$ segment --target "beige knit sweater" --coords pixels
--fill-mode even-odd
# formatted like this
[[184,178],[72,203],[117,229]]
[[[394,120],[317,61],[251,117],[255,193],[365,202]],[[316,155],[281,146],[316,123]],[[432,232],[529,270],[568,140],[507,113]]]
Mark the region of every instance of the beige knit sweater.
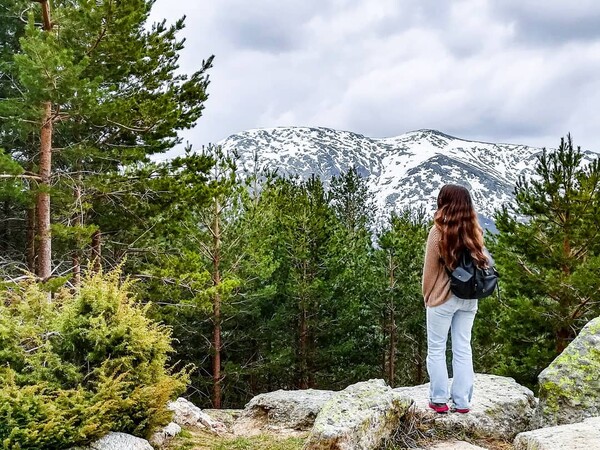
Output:
[[439,245],[440,233],[435,225],[430,229],[426,247],[423,271],[422,284],[422,290],[426,306],[437,306],[442,304],[448,300],[451,296],[450,285],[450,281],[444,266],[440,261]]

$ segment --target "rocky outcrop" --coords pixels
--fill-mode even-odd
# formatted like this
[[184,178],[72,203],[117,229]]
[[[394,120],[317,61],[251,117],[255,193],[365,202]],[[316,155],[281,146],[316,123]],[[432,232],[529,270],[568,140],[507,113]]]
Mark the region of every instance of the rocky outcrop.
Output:
[[435,422],[435,428],[455,432],[465,432],[474,436],[504,439],[511,439],[518,433],[532,429],[532,423],[536,406],[536,400],[531,390],[518,384],[511,378],[482,374],[475,374],[474,389],[471,410],[468,414],[451,413],[447,414],[436,414],[428,408],[429,396],[429,384],[411,387],[401,387],[393,390],[414,400],[415,413],[426,416]]
[[515,438],[514,445],[514,450],[591,450],[600,448],[600,417],[586,419],[581,423],[570,424],[538,429],[532,431],[521,433]]
[[305,446],[305,450],[364,450],[377,448],[398,428],[401,418],[410,407],[411,401],[393,390],[382,380],[371,380],[352,385],[341,391],[335,393],[323,407],[316,418],[313,428]]
[[242,409],[203,409],[203,412],[210,416],[214,421],[219,422],[225,425],[227,429],[231,429],[235,421],[242,415],[243,411]]
[[171,422],[166,426],[153,434],[150,440],[151,445],[156,448],[158,447],[162,447],[179,434],[182,430],[181,426],[173,422]]
[[145,440],[128,434],[116,432],[111,432],[102,438],[86,447],[77,447],[70,450],[153,450],[153,449],[149,442]]
[[600,316],[587,324],[570,344],[539,376],[539,404],[536,414],[536,424],[541,427],[579,422],[588,417],[600,416]]
[[267,431],[271,432],[290,433],[310,430],[318,413],[326,402],[330,399],[334,392],[332,391],[308,389],[293,391],[280,390],[256,396],[247,404],[241,416],[233,425],[233,432],[238,435],[252,435]]
[[167,406],[173,413],[173,422],[181,426],[188,426],[206,428],[218,434],[225,433],[227,430],[224,424],[213,419],[192,403],[187,400],[179,397],[176,401],[170,402]]

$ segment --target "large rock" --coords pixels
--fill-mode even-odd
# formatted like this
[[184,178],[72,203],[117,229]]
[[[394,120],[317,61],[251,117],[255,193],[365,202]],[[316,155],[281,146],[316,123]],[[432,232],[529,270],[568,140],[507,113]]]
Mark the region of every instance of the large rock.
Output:
[[233,430],[236,435],[252,435],[267,432],[292,433],[298,431],[307,431],[312,427],[316,417],[323,406],[333,395],[333,391],[308,389],[293,391],[280,390],[256,396],[246,405],[244,411],[234,424]]
[[202,428],[206,428],[218,434],[226,433],[227,429],[224,424],[213,419],[192,403],[183,398],[178,398],[176,401],[168,403],[167,408],[174,412],[172,421],[177,424],[184,427],[189,426]]
[[158,448],[162,447],[170,441],[176,436],[181,433],[182,429],[177,423],[171,422],[166,426],[159,430],[154,433],[150,439],[150,442],[153,447]]
[[305,450],[364,450],[377,448],[398,428],[401,418],[410,407],[411,401],[393,390],[382,380],[371,380],[352,385],[334,394],[331,398],[323,407],[317,417],[311,433],[305,445]]
[[242,415],[244,409],[203,409],[203,412],[207,414],[211,418],[215,421],[219,422],[225,425],[229,429],[233,426],[234,422]]
[[532,429],[532,425],[536,404],[536,400],[531,390],[516,383],[512,378],[483,374],[476,374],[474,381],[474,391],[470,413],[465,414],[454,413],[438,414],[428,408],[429,398],[429,384],[410,387],[404,387],[393,389],[397,392],[414,400],[416,413],[434,421],[435,428],[455,432],[465,432],[474,436],[504,439],[511,439],[518,433]]
[[600,316],[587,324],[570,344],[539,376],[539,404],[536,413],[536,424],[541,427],[579,422],[588,417],[600,416]]
[[521,433],[515,438],[514,445],[514,450],[594,450],[600,448],[600,417],[596,417],[587,419],[580,423],[543,428]]
[[110,432],[104,437],[85,447],[74,448],[71,450],[153,450],[152,446],[145,440],[128,434],[116,432]]

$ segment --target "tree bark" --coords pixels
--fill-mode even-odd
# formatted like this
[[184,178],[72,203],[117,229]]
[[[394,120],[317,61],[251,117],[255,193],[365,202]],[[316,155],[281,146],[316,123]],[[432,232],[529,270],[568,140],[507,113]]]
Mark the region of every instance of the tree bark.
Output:
[[36,209],[33,205],[27,209],[27,230],[26,234],[27,246],[26,254],[28,270],[33,274],[36,270],[36,244],[35,246],[36,238]]
[[389,314],[390,316],[389,321],[390,327],[389,350],[388,375],[388,384],[392,387],[394,382],[395,376],[395,360],[397,340],[397,332],[395,318],[395,311],[393,303],[393,299],[391,299]]
[[33,0],[39,3],[41,3],[42,8],[43,26],[44,30],[49,32],[52,28],[52,23],[51,18],[49,1],[47,0]]
[[3,206],[3,215],[5,219],[2,221],[0,233],[0,251],[5,252],[8,250],[10,239],[10,231],[9,220],[8,220],[10,212],[10,204],[8,200],[5,200]]
[[221,408],[222,395],[221,388],[221,298],[218,291],[221,283],[220,265],[221,261],[221,245],[220,222],[220,207],[218,199],[214,200],[214,214],[212,227],[213,237],[213,272],[212,276],[215,289],[215,293],[213,301],[213,370],[213,407],[217,409]]
[[92,235],[92,250],[93,272],[100,272],[102,266],[101,263],[101,257],[102,247],[101,234],[100,230],[96,230]]
[[[53,130],[52,103],[49,101],[43,103],[43,115],[40,139],[39,182],[36,206],[37,208],[37,230],[38,234],[37,251],[37,276],[43,280],[49,279],[52,271],[51,258],[50,204],[50,181],[52,166],[52,136]],[[50,32],[52,28],[50,12],[50,6],[48,0],[36,0],[41,4],[42,8],[44,28],[45,32]]]
[[[299,298],[299,312],[298,331],[299,335],[298,350],[298,372],[297,385],[299,389],[308,389],[309,385],[308,376],[307,371],[308,373],[309,332],[308,321],[308,310],[307,306],[308,300],[305,293],[301,291]],[[306,260],[302,262],[302,283],[308,284],[308,263]],[[302,285],[300,288],[303,289]]]
[[390,294],[389,297],[387,310],[389,315],[388,322],[388,330],[389,336],[387,378],[389,386],[392,386],[395,378],[395,360],[397,341],[397,328],[395,320],[395,310],[393,294],[396,282],[395,277],[395,269],[396,267],[392,256],[390,254],[388,267],[389,275],[388,285]]
[[40,181],[39,186],[39,191],[37,195],[37,214],[38,236],[38,270],[37,275],[44,281],[50,278],[52,269],[51,264],[51,242],[50,219],[50,182],[52,159],[52,133],[53,129],[52,118],[52,107],[51,102],[45,102],[43,106],[44,111],[41,134],[39,170]]
[[73,285],[78,286],[81,280],[81,255],[79,233],[79,229],[83,222],[81,207],[81,198],[82,196],[80,180],[81,182],[81,175],[79,175],[77,183],[75,186],[74,191],[75,205],[77,209],[73,217],[73,224],[75,228],[75,237],[76,235],[75,247],[72,259],[73,269]]
[[562,353],[565,348],[566,348],[573,338],[572,331],[568,328],[564,327],[559,329],[556,333],[556,353],[558,354]]

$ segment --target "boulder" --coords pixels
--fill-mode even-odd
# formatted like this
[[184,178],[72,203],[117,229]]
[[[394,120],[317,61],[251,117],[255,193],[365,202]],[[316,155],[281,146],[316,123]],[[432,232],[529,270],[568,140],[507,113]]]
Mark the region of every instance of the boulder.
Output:
[[128,434],[117,432],[110,432],[102,438],[86,447],[77,447],[70,450],[153,450],[153,449],[149,442],[145,440]]
[[167,408],[174,412],[173,418],[173,422],[183,427],[188,426],[206,428],[218,434],[221,434],[227,432],[227,428],[224,424],[213,419],[192,403],[183,398],[178,398],[176,401],[168,403]]
[[181,432],[182,428],[177,424],[172,422],[160,430],[154,433],[150,439],[150,442],[153,447],[162,447]]
[[242,415],[244,409],[227,409],[204,409],[203,412],[207,414],[211,418],[215,421],[223,424],[229,429],[233,426],[234,422]]
[[600,417],[585,419],[582,423],[569,424],[538,429],[518,434],[514,441],[514,450],[592,450],[600,448]]
[[539,374],[539,403],[536,413],[536,424],[539,428],[549,426],[579,422],[588,417],[600,416],[600,316],[587,324],[565,350],[545,369]]
[[233,433],[239,435],[254,435],[263,432],[290,433],[310,430],[317,415],[325,403],[333,395],[333,391],[308,389],[294,391],[280,390],[255,396],[246,406],[244,410],[233,426]]
[[376,449],[396,431],[402,417],[410,407],[411,401],[385,384],[384,380],[370,380],[352,385],[341,391],[335,393],[319,412],[310,435],[305,445],[305,450],[359,450]]
[[473,436],[503,439],[512,439],[518,433],[532,429],[532,423],[536,406],[536,400],[531,390],[516,383],[512,378],[483,374],[475,374],[473,399],[470,412],[466,414],[453,413],[443,414],[437,414],[428,407],[429,399],[429,384],[410,387],[401,387],[393,390],[414,400],[414,409],[416,414],[424,416],[434,421],[435,428],[453,432],[465,432]]

